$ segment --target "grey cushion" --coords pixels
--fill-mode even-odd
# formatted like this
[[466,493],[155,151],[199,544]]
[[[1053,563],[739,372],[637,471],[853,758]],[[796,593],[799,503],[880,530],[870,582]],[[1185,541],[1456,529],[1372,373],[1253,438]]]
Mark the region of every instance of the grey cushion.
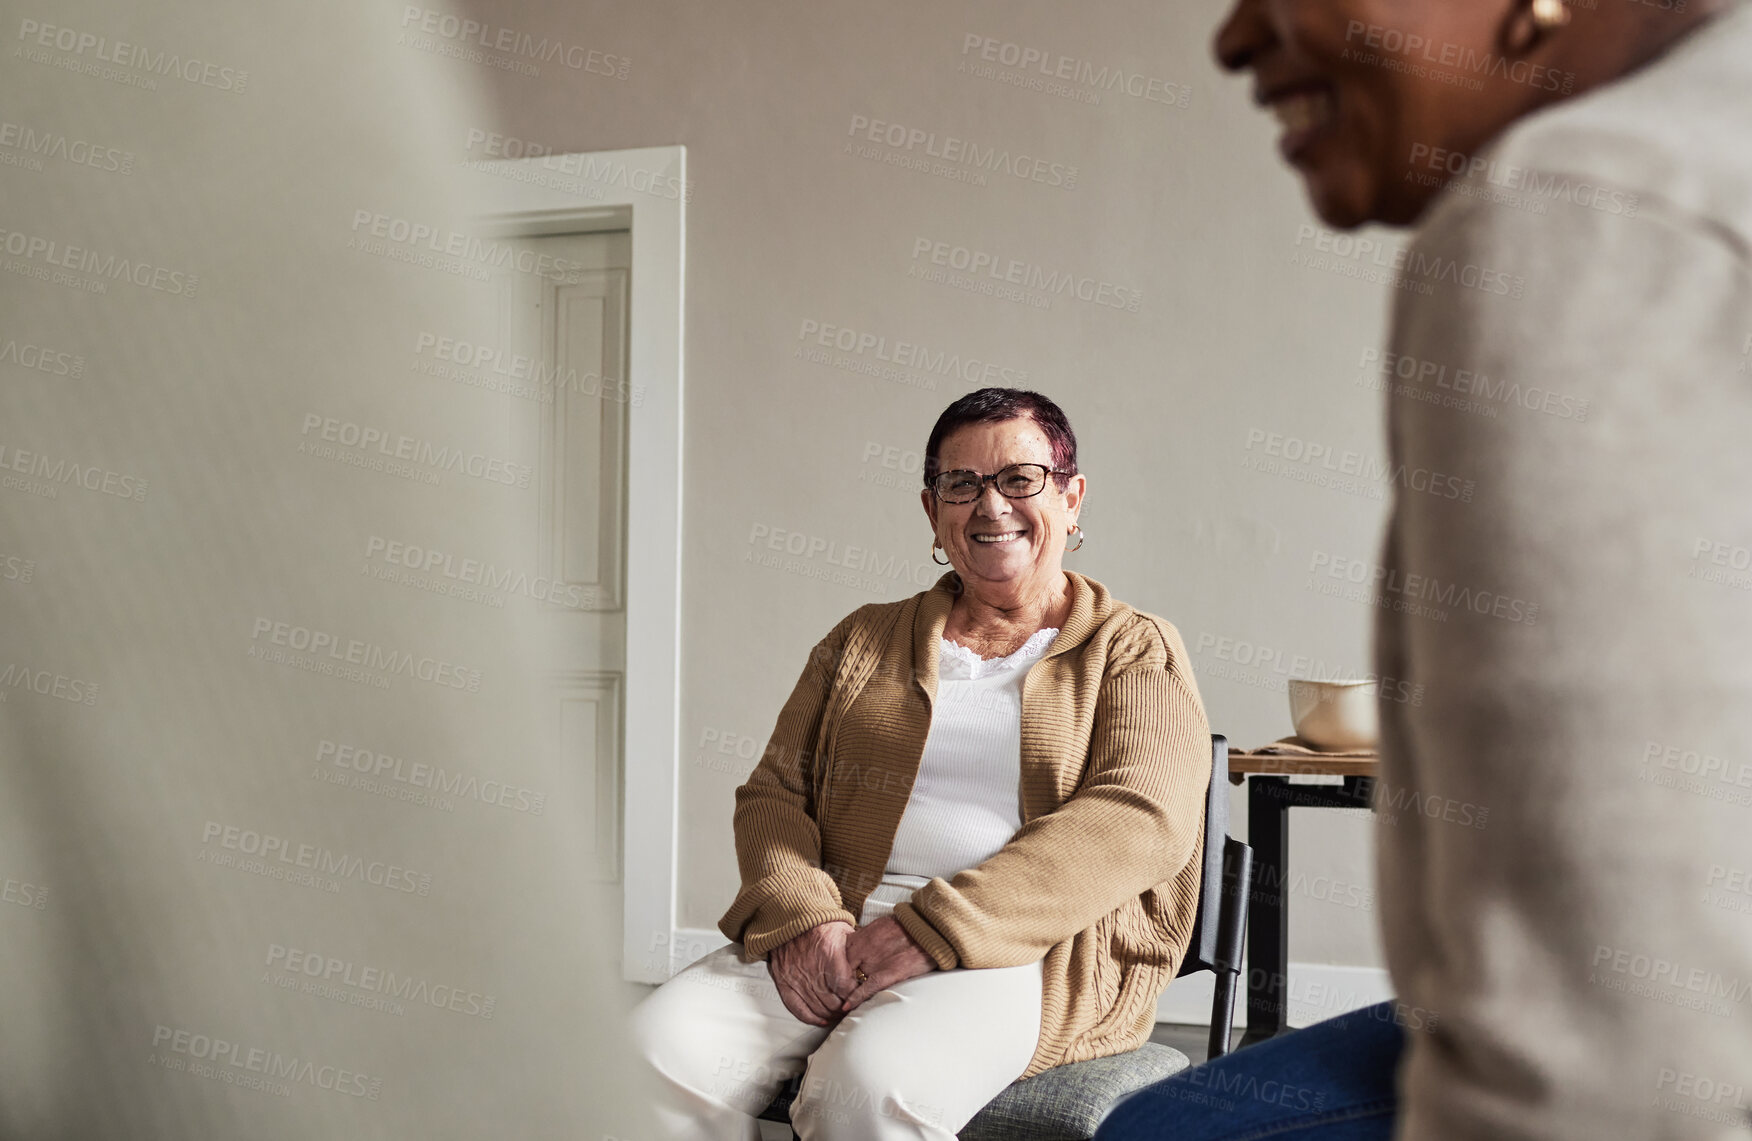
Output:
[[1010,1085],[974,1117],[957,1135],[963,1141],[1088,1141],[1116,1102],[1144,1087],[1189,1068],[1189,1059],[1178,1050],[1156,1043],[1146,1043],[1135,1051],[1056,1067]]
[[[1090,1141],[1100,1123],[1117,1102],[1144,1087],[1189,1068],[1189,1059],[1178,1050],[1156,1043],[1146,1043],[1136,1051],[1055,1067],[1026,1080],[1014,1082],[982,1109],[958,1134],[960,1141]],[[789,1109],[798,1081],[789,1082],[759,1117],[771,1121],[789,1124]]]

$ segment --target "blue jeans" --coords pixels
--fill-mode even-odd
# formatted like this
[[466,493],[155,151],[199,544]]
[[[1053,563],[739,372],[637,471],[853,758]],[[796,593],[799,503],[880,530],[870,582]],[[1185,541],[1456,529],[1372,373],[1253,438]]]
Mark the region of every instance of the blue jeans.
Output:
[[1311,1141],[1391,1141],[1396,1105],[1395,1077],[1404,1035],[1396,1019],[1395,1003],[1388,1002],[1358,1010],[1307,1028],[1284,1033],[1144,1088],[1119,1104],[1100,1127],[1096,1141],[1254,1141],[1267,1138],[1293,1138]]

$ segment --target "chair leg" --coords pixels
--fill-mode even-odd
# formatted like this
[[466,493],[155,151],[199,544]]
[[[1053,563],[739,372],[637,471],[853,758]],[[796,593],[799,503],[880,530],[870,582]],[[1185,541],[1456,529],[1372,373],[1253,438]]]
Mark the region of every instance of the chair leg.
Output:
[[1209,1058],[1221,1057],[1230,1051],[1237,977],[1246,967],[1245,956],[1248,915],[1252,889],[1253,852],[1250,846],[1231,837],[1225,843],[1223,903],[1219,920],[1217,961],[1213,965],[1216,980],[1212,1019]]
[[1211,1025],[1207,1059],[1215,1059],[1230,1052],[1237,972],[1219,969],[1214,974],[1213,1015]]

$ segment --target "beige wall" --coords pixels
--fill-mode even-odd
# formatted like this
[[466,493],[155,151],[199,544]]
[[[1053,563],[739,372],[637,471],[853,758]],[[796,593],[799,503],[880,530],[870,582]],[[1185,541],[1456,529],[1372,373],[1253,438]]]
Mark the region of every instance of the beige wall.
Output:
[[[1261,649],[1333,677],[1367,670],[1369,607],[1317,591],[1316,560],[1373,560],[1387,490],[1377,481],[1343,489],[1245,466],[1269,459],[1273,432],[1367,460],[1383,456],[1377,399],[1359,362],[1381,338],[1388,288],[1295,262],[1314,250],[1298,186],[1275,157],[1273,125],[1251,105],[1245,83],[1217,73],[1207,48],[1222,6],[1109,0],[1098,5],[981,0],[902,5],[788,0],[747,3],[477,0],[482,21],[604,53],[577,70],[549,62],[536,77],[478,67],[494,93],[492,120],[475,126],[560,151],[684,143],[691,185],[688,234],[681,926],[712,927],[737,885],[729,817],[733,798],[814,640],[844,613],[870,600],[902,598],[929,583],[929,534],[916,498],[916,454],[941,407],[985,380],[905,370],[904,381],[872,377],[799,356],[806,321],[986,361],[1063,404],[1078,431],[1090,484],[1086,547],[1068,563],[1178,625],[1190,649],[1213,724],[1243,746],[1288,733],[1283,667],[1245,665]],[[1291,958],[1376,966],[1367,819],[1359,813],[1297,816]],[[1105,282],[1109,299],[1139,298],[1136,312],[1058,294],[1043,309],[910,276],[921,239]],[[989,172],[983,186],[889,164],[855,151],[908,154],[851,133],[860,117],[1045,161],[1040,182]],[[1068,89],[1101,95],[1097,103],[973,74],[986,39],[1070,60]],[[856,563],[864,583],[843,585],[755,561],[780,531],[831,550],[798,561],[818,574]],[[1076,82],[1078,65],[1136,74],[1135,95]],[[486,144],[457,139],[459,157],[489,157]]]

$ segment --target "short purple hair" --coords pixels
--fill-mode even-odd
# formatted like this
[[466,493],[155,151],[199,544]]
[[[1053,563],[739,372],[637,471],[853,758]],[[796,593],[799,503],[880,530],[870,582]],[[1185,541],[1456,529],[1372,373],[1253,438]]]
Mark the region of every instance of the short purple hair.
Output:
[[924,482],[928,488],[940,471],[939,451],[945,439],[959,428],[975,423],[999,423],[1017,419],[1031,419],[1043,431],[1050,445],[1053,469],[1066,474],[1055,476],[1055,481],[1062,492],[1069,475],[1077,473],[1077,447],[1075,435],[1065,414],[1052,400],[1037,392],[1008,388],[988,387],[967,394],[957,399],[941,413],[927,440],[923,469]]

